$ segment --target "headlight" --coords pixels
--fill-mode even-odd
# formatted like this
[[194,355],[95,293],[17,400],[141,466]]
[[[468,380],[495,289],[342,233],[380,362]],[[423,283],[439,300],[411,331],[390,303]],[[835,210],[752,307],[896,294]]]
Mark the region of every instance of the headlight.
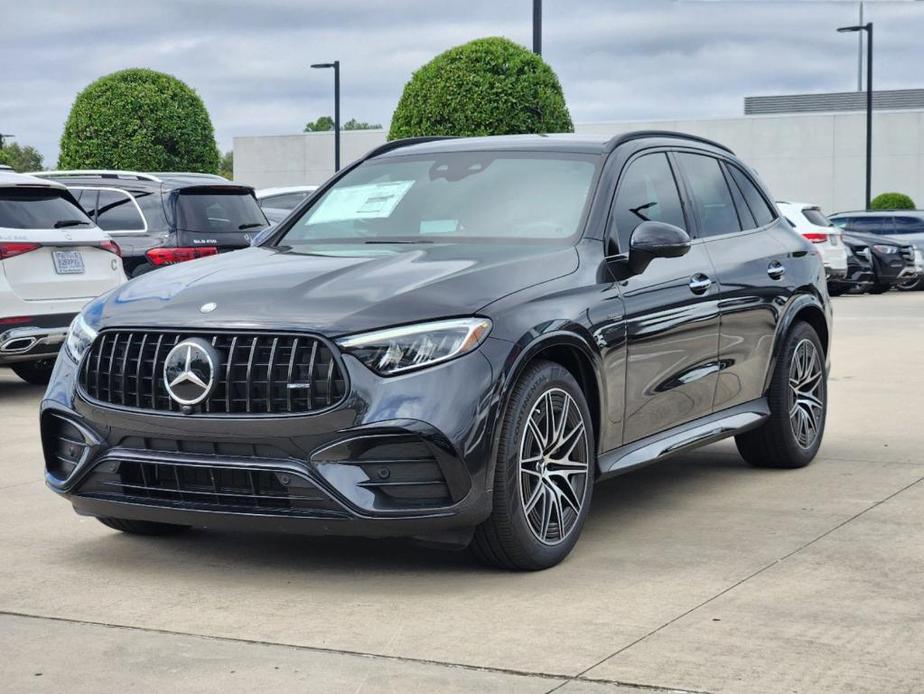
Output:
[[391,375],[440,363],[472,351],[480,345],[490,332],[492,325],[490,320],[483,318],[463,318],[386,329],[337,339],[338,346],[356,357],[372,370],[381,375]]
[[871,247],[876,251],[883,254],[894,254],[899,252],[899,248],[896,246],[880,244],[875,244]]
[[97,332],[87,324],[82,314],[78,314],[73,320],[69,328],[65,344],[66,349],[71,358],[78,364],[82,357],[97,336]]

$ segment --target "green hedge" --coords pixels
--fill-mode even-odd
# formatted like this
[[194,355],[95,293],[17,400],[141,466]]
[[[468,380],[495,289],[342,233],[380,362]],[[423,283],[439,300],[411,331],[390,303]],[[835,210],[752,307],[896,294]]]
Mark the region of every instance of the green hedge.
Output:
[[875,210],[911,210],[916,209],[915,203],[911,197],[903,193],[887,192],[876,196],[871,202],[871,208]]
[[205,106],[195,91],[181,81],[169,75],[145,69],[127,69],[102,77],[88,86],[77,96],[67,120],[61,140],[58,168],[108,168],[147,171],[184,171],[218,173],[220,156],[215,141],[213,127]]
[[505,38],[493,37],[475,40],[442,53],[414,73],[405,87],[391,122],[389,139],[428,135],[449,135],[472,136],[531,133],[572,132],[573,126],[560,84],[553,70],[537,55]]

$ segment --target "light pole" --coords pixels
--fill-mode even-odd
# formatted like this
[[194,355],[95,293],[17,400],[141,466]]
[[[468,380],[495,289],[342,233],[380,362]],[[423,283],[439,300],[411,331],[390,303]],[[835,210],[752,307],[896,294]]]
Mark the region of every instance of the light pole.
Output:
[[338,172],[340,168],[340,61],[336,60],[330,63],[324,63],[312,64],[310,68],[319,69],[332,68],[334,71],[334,138],[335,160],[335,172]]
[[533,52],[537,55],[541,55],[542,51],[542,0],[533,0]]
[[7,138],[11,138],[15,137],[15,135],[7,133],[0,133],[0,150],[2,150],[4,145],[4,140]]
[[866,156],[866,187],[865,204],[868,211],[871,206],[871,173],[872,139],[873,93],[873,23],[869,22],[865,24],[838,28],[837,31],[842,33],[867,32],[867,74],[866,87],[867,91]]

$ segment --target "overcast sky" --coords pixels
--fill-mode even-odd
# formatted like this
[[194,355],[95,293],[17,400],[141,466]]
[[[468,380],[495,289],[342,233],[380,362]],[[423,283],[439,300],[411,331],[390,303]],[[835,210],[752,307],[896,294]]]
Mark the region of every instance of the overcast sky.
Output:
[[[500,35],[530,46],[532,0],[161,0],[154,2],[43,0],[5,5],[0,53],[0,132],[16,134],[18,143],[35,145],[53,166],[64,121],[76,94],[98,76],[126,67],[146,67],[174,74],[198,91],[210,112],[221,150],[230,149],[234,135],[299,133],[307,120],[331,113],[331,71],[310,71],[307,64],[339,58],[342,63],[342,116],[387,124],[410,72],[443,50],[477,37]],[[744,95],[855,89],[857,38],[835,33],[836,26],[857,22],[857,2],[640,0],[545,0],[543,54],[559,76],[575,122],[741,115]],[[867,17],[876,24],[876,86],[884,88],[924,88],[924,3],[867,1]]]

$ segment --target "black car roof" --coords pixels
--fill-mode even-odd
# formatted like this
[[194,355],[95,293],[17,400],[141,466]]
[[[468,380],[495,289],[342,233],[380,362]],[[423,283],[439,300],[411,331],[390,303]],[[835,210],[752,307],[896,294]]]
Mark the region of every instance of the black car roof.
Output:
[[605,154],[628,142],[639,140],[656,140],[660,144],[677,144],[679,140],[702,145],[732,154],[731,150],[720,144],[698,136],[673,131],[635,131],[614,136],[602,135],[549,134],[512,135],[477,137],[449,137],[415,138],[390,142],[370,152],[367,158],[376,158],[445,152],[484,151],[536,151]]

